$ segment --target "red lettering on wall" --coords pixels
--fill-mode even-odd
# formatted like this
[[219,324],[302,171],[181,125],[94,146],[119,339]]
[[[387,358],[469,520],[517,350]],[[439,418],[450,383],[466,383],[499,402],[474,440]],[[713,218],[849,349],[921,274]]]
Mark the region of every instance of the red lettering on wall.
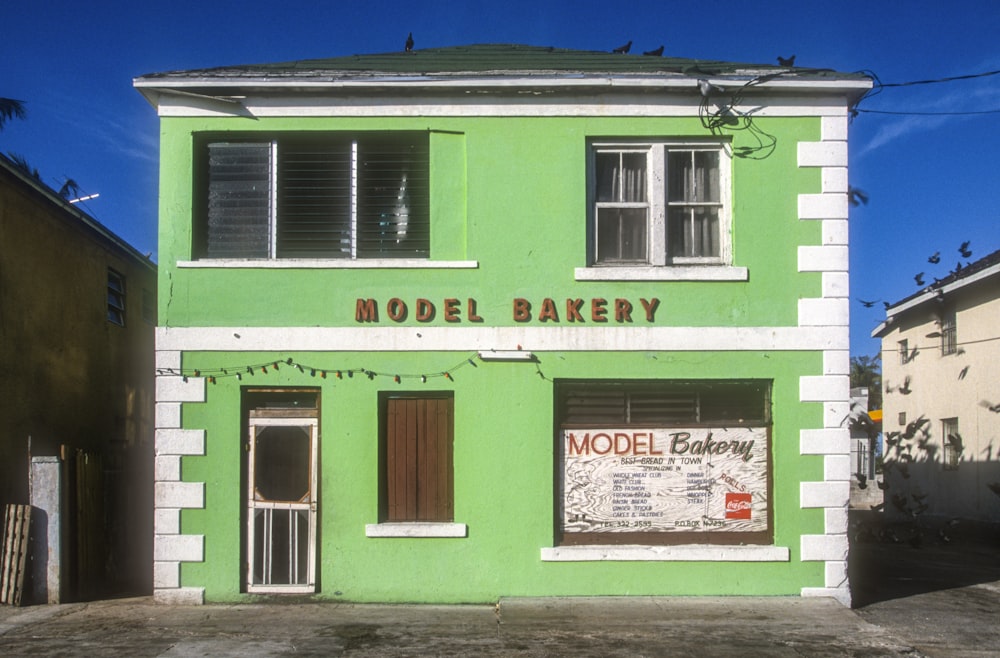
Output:
[[513,300],[513,319],[517,322],[526,322],[531,320],[531,304],[525,298],[517,298]]
[[538,321],[543,322],[550,320],[557,322],[559,321],[558,313],[557,313],[554,301],[549,298],[544,298],[541,309],[538,315]]
[[591,319],[595,322],[608,322],[606,317],[607,311],[606,306],[607,302],[605,299],[599,298],[595,298],[591,300]]
[[355,318],[356,322],[378,322],[378,313],[376,300],[372,299],[364,299],[358,298],[356,302],[356,311]]
[[408,310],[405,302],[398,298],[391,298],[387,304],[387,314],[390,319],[396,322],[400,322],[405,320],[407,315]]
[[426,299],[418,298],[416,301],[416,320],[422,322],[427,322],[433,320],[436,310],[433,303]]
[[583,304],[583,299],[576,298],[578,299],[566,299],[566,320],[569,322],[584,322],[583,318],[580,312]]
[[653,298],[649,301],[640,297],[640,301],[645,310],[647,322],[653,322],[655,312],[658,308],[659,302],[659,298]]
[[460,301],[456,298],[448,298],[444,300],[444,318],[446,322],[460,322],[460,311],[459,307]]
[[472,298],[468,298],[467,303],[467,317],[468,321],[473,322],[482,322],[483,320],[476,312],[476,300]]
[[615,300],[614,315],[616,322],[632,322],[631,318],[632,304],[626,299],[619,298]]

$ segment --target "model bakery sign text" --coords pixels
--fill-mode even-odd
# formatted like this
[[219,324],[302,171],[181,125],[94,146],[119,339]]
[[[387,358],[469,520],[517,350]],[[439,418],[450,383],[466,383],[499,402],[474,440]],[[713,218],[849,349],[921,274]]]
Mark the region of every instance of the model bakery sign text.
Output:
[[[625,298],[606,299],[602,298],[569,298],[557,300],[552,298],[533,301],[523,298],[514,298],[511,304],[511,317],[516,322],[588,323],[625,323],[640,322],[653,323],[659,304],[659,298],[639,298],[637,303]],[[361,323],[377,323],[384,319],[400,323],[410,319],[420,322],[431,322],[439,318],[450,323],[480,323],[485,321],[478,312],[476,299],[446,298],[437,302],[422,297],[410,300],[394,297],[383,303],[373,298],[356,298],[355,321]]]

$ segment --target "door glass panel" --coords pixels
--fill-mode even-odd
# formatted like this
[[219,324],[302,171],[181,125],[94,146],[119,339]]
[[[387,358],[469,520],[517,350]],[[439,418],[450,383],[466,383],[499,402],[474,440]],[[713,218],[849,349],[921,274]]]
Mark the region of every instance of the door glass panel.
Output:
[[308,499],[310,480],[310,436],[308,427],[296,426],[271,426],[257,428],[254,451],[255,498],[259,500],[282,501],[303,501]]

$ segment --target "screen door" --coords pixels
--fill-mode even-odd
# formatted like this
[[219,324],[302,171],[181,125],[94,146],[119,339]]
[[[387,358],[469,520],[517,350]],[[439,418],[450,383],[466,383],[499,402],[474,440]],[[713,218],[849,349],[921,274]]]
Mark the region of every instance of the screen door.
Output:
[[313,593],[315,585],[316,502],[317,478],[317,435],[318,423],[316,418],[284,416],[272,417],[252,413],[249,422],[248,502],[247,554],[248,553],[247,592],[296,593]]

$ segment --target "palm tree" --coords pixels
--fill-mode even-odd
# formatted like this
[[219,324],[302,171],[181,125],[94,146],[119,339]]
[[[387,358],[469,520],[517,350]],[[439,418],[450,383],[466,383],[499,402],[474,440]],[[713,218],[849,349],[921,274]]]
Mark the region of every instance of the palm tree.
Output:
[[869,392],[868,404],[870,409],[880,409],[882,405],[881,376],[881,358],[877,353],[874,357],[864,356],[850,357],[850,384],[851,388],[866,387]]
[[7,155],[17,168],[41,182],[41,176],[37,168],[32,167],[25,157],[19,154],[9,152]]
[[0,130],[2,130],[4,125],[9,119],[14,118],[22,119],[26,118],[26,111],[24,106],[24,102],[19,100],[0,97]]

